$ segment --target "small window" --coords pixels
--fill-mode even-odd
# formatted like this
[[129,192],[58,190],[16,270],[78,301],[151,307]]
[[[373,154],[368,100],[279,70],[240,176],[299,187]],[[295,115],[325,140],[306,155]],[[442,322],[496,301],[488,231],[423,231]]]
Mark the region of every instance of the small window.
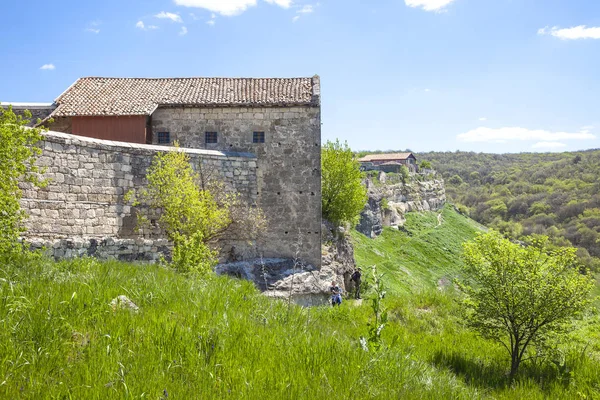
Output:
[[171,143],[170,138],[170,133],[168,132],[159,132],[158,135],[158,144],[169,144]]
[[254,132],[253,135],[253,143],[265,143],[265,133],[263,132]]
[[205,143],[209,144],[212,143],[217,143],[217,132],[205,132]]

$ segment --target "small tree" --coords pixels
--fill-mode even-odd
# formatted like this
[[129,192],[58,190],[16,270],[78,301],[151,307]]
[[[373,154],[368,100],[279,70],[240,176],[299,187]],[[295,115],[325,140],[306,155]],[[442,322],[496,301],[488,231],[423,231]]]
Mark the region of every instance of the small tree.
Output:
[[410,177],[410,173],[408,168],[404,165],[402,165],[399,170],[399,172],[400,180],[405,184],[409,181]]
[[367,200],[366,189],[362,184],[360,167],[347,143],[341,144],[337,139],[334,143],[329,141],[322,147],[322,216],[337,226],[345,222],[355,223]]
[[431,162],[424,160],[422,162],[421,160],[420,166],[419,164],[420,169],[432,169],[432,165]]
[[[217,253],[209,248],[207,243],[226,228],[231,222],[229,211],[229,197],[224,197],[221,204],[217,203],[210,191],[200,189],[199,184],[200,180],[199,176],[192,168],[189,157],[184,151],[170,151],[157,154],[147,172],[148,187],[135,193],[130,193],[129,197],[135,196],[133,204],[147,206],[152,212],[161,213],[158,222],[174,245],[173,262],[175,268],[183,272],[193,271],[207,273],[216,262]],[[139,213],[139,225],[147,225],[147,216]]]
[[4,252],[14,248],[20,235],[23,231],[23,221],[26,217],[25,212],[21,209],[19,201],[22,195],[18,183],[22,181],[31,183],[37,186],[42,186],[46,183],[40,179],[38,173],[43,172],[34,164],[42,149],[34,146],[43,139],[41,129],[26,128],[32,113],[25,112],[24,117],[15,115],[10,105],[7,109],[0,107],[0,252]]
[[466,295],[463,304],[467,312],[467,323],[484,337],[498,341],[506,348],[511,358],[509,378],[513,379],[531,344],[544,345],[544,339],[550,334],[564,334],[571,319],[578,316],[590,302],[589,295],[594,282],[589,276],[580,274],[576,264],[575,248],[560,248],[549,251],[547,237],[535,238],[529,247],[522,247],[504,238],[497,232],[491,231],[464,245],[464,257],[468,282],[458,282],[460,290]]

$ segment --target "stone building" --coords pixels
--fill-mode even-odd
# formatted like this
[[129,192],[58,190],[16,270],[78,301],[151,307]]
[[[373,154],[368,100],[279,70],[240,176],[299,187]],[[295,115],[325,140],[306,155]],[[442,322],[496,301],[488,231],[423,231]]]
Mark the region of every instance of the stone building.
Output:
[[[216,159],[212,163],[225,180],[231,181],[244,188],[244,199],[262,209],[267,218],[267,229],[263,236],[255,240],[253,246],[236,245],[227,250],[237,260],[256,258],[298,258],[316,267],[321,264],[321,182],[320,159],[321,127],[319,77],[308,78],[273,79],[183,78],[154,79],[130,78],[80,78],[53,103],[54,108],[45,121],[47,126],[50,117],[55,121],[48,127],[53,131],[88,137],[95,140],[70,139],[55,135],[47,144],[42,158],[50,169],[61,170],[76,181],[78,172],[63,167],[68,162],[61,152],[79,153],[77,169],[86,169],[85,154],[96,155],[93,163],[112,162],[109,171],[125,172],[134,187],[139,177],[132,174],[130,167],[138,168],[148,163],[139,161],[140,157],[150,159],[154,152],[177,141],[185,148],[194,149],[199,159]],[[131,213],[122,203],[122,178],[104,182],[116,187],[103,216],[115,212],[117,226],[121,227]],[[55,232],[54,237],[68,237],[69,232],[90,236],[89,231],[71,230],[67,233]],[[62,215],[72,208],[66,200],[62,209],[50,215]],[[36,236],[36,216],[32,216],[29,235]],[[119,158],[118,154],[132,151],[123,149],[133,149],[133,156]],[[37,203],[39,199],[24,199],[28,208],[32,207],[28,202]],[[118,229],[114,233],[118,240],[124,229]],[[102,168],[90,162],[91,171]],[[81,152],[76,147],[84,145],[89,149]],[[138,166],[130,166],[131,160],[136,160]],[[114,164],[123,163],[122,171]]]
[[367,155],[357,160],[361,163],[361,170],[378,170],[386,172],[398,172],[402,166],[406,166],[411,172],[418,172],[417,160],[413,153],[409,152],[403,153],[395,153],[373,154]]

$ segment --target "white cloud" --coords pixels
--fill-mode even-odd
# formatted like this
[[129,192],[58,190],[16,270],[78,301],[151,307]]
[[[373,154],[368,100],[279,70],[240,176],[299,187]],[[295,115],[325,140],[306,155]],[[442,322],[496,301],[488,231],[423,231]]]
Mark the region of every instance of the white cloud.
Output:
[[300,18],[301,17],[297,15],[293,17],[292,20],[293,22],[297,22]]
[[560,39],[565,40],[590,39],[600,39],[600,27],[589,27],[589,28],[584,25],[579,26],[570,28],[565,28],[561,29],[555,26],[551,28],[547,27],[539,29],[538,32],[539,35],[551,35]]
[[292,0],[264,0],[268,3],[277,5],[283,8],[289,8],[292,4]]
[[40,70],[55,70],[56,67],[52,64],[51,63],[49,64],[45,64],[40,67]]
[[454,2],[456,0],[405,0],[405,4],[409,7],[415,8],[420,7],[427,11],[434,11],[439,12],[443,10],[447,6]]
[[143,21],[142,22],[141,20],[136,23],[136,28],[143,30],[151,30],[158,29],[158,26],[152,25],[150,25],[146,26]]
[[480,116],[479,121],[487,121],[487,118],[485,117],[481,117]]
[[211,15],[211,19],[206,22],[208,25],[213,26],[215,25],[216,21],[216,17],[217,17],[215,13],[212,13]]
[[427,88],[423,90],[426,92],[431,92],[431,89]]
[[543,130],[531,130],[526,128],[514,127],[492,128],[480,127],[473,130],[458,135],[456,139],[466,142],[477,142],[504,143],[508,141],[530,141],[553,142],[560,140],[579,140],[593,139],[597,138],[587,130],[582,130],[578,132],[554,132]]
[[183,26],[184,27],[181,27],[179,34],[181,36],[185,36],[188,32],[188,31],[187,27]]
[[559,142],[539,142],[532,145],[532,148],[539,149],[557,149],[566,147],[567,145],[563,143]]
[[93,21],[88,24],[86,29],[85,30],[86,32],[90,32],[95,34],[99,34],[100,32],[99,26],[101,25],[101,21],[97,20],[95,21]]
[[[258,0],[174,0],[175,4],[180,6],[201,8],[226,16],[232,16],[240,14],[247,10],[250,7],[256,6]],[[292,0],[264,0],[265,2],[279,6],[283,8],[289,8],[293,2]]]
[[314,7],[311,5],[304,5],[301,9],[297,11],[297,13],[302,14],[306,14],[313,13],[314,11]]
[[163,19],[168,19],[174,22],[180,23],[184,23],[181,17],[177,14],[163,11],[155,15],[156,18]]

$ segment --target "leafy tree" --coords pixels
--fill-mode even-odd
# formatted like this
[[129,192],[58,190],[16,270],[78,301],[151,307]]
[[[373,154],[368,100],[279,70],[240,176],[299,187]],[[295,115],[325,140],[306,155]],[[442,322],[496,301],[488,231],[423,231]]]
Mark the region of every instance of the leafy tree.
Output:
[[420,169],[432,169],[432,165],[431,162],[424,160],[422,162],[421,160],[420,166],[419,164]]
[[504,238],[497,232],[491,231],[464,245],[464,259],[466,266],[467,281],[458,282],[460,290],[466,295],[463,304],[467,312],[467,323],[484,337],[498,341],[506,348],[511,358],[509,379],[513,379],[517,373],[520,365],[532,344],[540,346],[547,345],[544,340],[550,335],[564,334],[571,319],[578,316],[590,302],[589,295],[594,285],[591,277],[580,273],[576,265],[575,248],[558,248],[550,251],[546,236],[533,238],[529,246],[523,247]]
[[454,175],[449,179],[449,183],[453,184],[454,185],[459,185],[463,183],[463,179],[458,175]]
[[9,105],[8,109],[0,108],[0,249],[0,253],[15,248],[19,236],[23,231],[23,221],[26,216],[19,203],[22,194],[18,182],[28,182],[37,186],[42,186],[46,183],[41,179],[39,173],[44,172],[34,164],[37,158],[41,153],[41,149],[34,146],[43,139],[41,129],[27,128],[31,114],[27,110],[23,116],[17,116]]
[[399,176],[402,183],[406,184],[408,181],[410,177],[410,174],[408,168],[404,165],[402,165],[399,170]]
[[217,261],[217,252],[209,248],[209,242],[219,237],[232,223],[232,209],[237,203],[237,197],[232,194],[226,194],[224,190],[214,191],[208,190],[208,182],[192,169],[189,156],[184,152],[179,150],[156,154],[147,172],[148,187],[135,193],[129,193],[129,197],[133,199],[133,205],[147,207],[147,211],[139,215],[139,222],[142,227],[147,224],[148,215],[160,215],[158,222],[174,245],[173,262],[175,269],[184,272],[192,271],[206,274]]
[[337,140],[333,142],[329,141],[322,147],[322,216],[334,224],[339,225],[345,222],[355,223],[367,200],[366,189],[362,184],[361,175],[359,165],[347,143],[342,144]]

